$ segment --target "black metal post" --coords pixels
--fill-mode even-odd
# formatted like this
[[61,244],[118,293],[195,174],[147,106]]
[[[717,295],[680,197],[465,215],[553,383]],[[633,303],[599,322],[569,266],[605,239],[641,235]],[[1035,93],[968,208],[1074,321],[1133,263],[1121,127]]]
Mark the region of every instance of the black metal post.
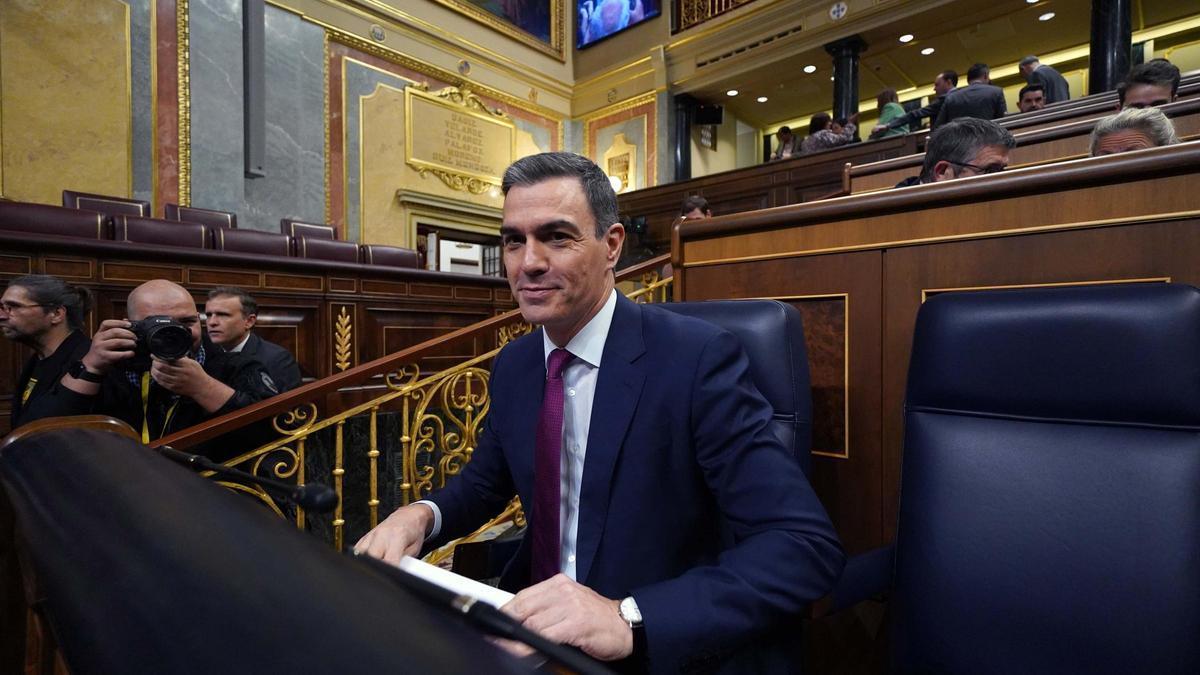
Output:
[[1091,13],[1091,32],[1088,82],[1088,93],[1093,94],[1114,90],[1130,69],[1131,47],[1131,0],[1092,0]]
[[859,55],[868,46],[859,36],[853,35],[826,45],[825,49],[833,57],[834,83],[833,114],[834,118],[848,117],[858,111],[858,83]]
[[674,139],[674,181],[683,181],[691,179],[691,132],[695,108],[697,103],[694,98],[686,94],[679,94],[674,97],[675,116]]

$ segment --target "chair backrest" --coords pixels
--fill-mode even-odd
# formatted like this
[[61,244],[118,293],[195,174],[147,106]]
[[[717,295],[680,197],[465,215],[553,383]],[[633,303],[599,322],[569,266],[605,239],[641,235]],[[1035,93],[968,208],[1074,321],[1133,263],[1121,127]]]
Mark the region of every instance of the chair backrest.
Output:
[[908,380],[900,511],[891,605],[894,672],[1059,673],[1200,672],[1200,412],[1200,290],[1187,286],[1148,283],[940,294],[925,303],[918,316]]
[[125,241],[144,244],[198,248],[207,248],[211,246],[208,228],[198,223],[182,222],[120,215],[113,217],[113,239],[117,241]]
[[69,208],[95,210],[114,216],[119,215],[126,215],[142,217],[152,217],[151,206],[149,201],[140,200],[104,195],[79,192],[64,189],[62,193],[63,206]]
[[236,213],[185,206],[168,203],[165,207],[165,219],[169,220],[199,223],[205,225],[211,229],[222,228],[228,228],[233,229],[237,227],[237,220]]
[[305,222],[287,218],[284,218],[280,221],[282,233],[292,237],[298,237],[303,236],[313,238],[340,239],[339,231],[335,225],[312,223]]
[[807,475],[809,469],[812,426],[811,388],[802,319],[796,308],[782,302],[769,300],[740,300],[679,303],[664,303],[656,306],[681,314],[705,320],[727,330],[739,339],[749,358],[751,379],[773,408],[773,430],[793,452]]
[[362,263],[407,268],[417,268],[419,264],[419,258],[416,250],[398,247],[379,245],[364,244],[360,246]]
[[294,254],[298,257],[342,262],[355,263],[359,262],[359,246],[354,242],[315,237],[300,236],[294,237]]
[[214,228],[212,232],[214,248],[223,251],[278,256],[291,256],[291,238],[279,233],[246,229]]
[[93,211],[14,201],[0,202],[0,230],[14,231],[91,239],[110,239],[110,217],[106,214]]

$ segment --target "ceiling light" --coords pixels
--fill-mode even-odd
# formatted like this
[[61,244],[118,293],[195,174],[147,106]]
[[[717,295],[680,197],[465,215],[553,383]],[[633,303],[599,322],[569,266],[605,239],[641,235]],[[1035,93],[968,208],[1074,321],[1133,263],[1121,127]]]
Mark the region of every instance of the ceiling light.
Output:
[[736,89],[731,89],[726,92],[727,96],[734,97],[738,95],[739,91]]
[[1040,1],[1038,0],[1026,0],[1027,4],[1035,4]]
[[809,74],[814,73],[817,69],[818,68],[814,65],[806,65],[803,69],[804,72]]
[[1040,21],[1047,21],[1055,17],[1057,15],[1053,12],[1048,12],[1039,16],[1038,19]]
[[624,186],[622,180],[617,176],[610,176],[609,179],[610,184],[614,192],[620,192]]
[[922,49],[920,53],[923,55],[930,55],[934,53],[935,49],[931,47],[927,47],[927,48]]
[[768,101],[768,97],[764,96],[761,96],[756,99],[758,103],[764,103]]
[[830,81],[834,81],[836,77],[832,76],[830,77]]
[[910,34],[904,34],[899,37],[899,42],[906,43],[910,42],[914,39],[914,35]]

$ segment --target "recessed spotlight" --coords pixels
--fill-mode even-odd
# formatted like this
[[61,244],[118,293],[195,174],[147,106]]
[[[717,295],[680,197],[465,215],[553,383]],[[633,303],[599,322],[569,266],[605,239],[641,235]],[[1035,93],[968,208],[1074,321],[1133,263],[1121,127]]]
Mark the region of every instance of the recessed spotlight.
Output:
[[899,37],[899,42],[904,43],[911,42],[914,38],[914,34],[904,34]]
[[731,89],[726,92],[727,96],[734,97],[738,95],[739,91],[736,89]]
[[803,69],[804,72],[809,74],[814,73],[817,69],[818,68],[814,65],[806,65]]
[[835,77],[833,76],[831,76],[830,79],[830,81],[835,81]]
[[1035,4],[1040,1],[1038,0],[1024,0],[1028,3],[1026,4]]
[[758,103],[764,103],[768,101],[768,97],[764,96],[761,96],[756,99]]
[[927,47],[927,48],[922,49],[920,53],[923,55],[930,55],[934,53],[935,49],[931,47]]
[[1057,15],[1053,12],[1048,12],[1039,16],[1038,19],[1040,21],[1047,21],[1052,19]]

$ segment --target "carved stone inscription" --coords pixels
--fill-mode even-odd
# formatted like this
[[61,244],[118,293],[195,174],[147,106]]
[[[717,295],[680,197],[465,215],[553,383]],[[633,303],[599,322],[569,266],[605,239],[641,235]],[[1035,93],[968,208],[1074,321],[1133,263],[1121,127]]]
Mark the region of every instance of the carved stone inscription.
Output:
[[498,185],[504,170],[514,159],[515,127],[508,119],[449,100],[420,92],[411,92],[408,99],[409,152],[408,163],[419,170],[447,173]]

